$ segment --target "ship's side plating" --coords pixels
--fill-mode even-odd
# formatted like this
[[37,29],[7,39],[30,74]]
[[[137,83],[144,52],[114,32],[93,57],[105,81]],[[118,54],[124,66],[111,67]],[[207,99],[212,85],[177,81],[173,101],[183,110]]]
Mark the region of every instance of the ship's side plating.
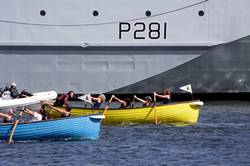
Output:
[[175,92],[180,92],[179,87],[180,87],[186,84],[192,84],[193,91],[197,93],[236,93],[241,92],[245,93],[250,91],[250,47],[250,36],[248,36],[239,40],[212,48],[201,56],[184,64],[180,65],[173,69],[166,71],[154,76],[125,87],[117,89],[111,92],[118,93],[132,93],[135,91],[139,93],[157,91],[162,91],[166,87],[171,88]]
[[[179,86],[192,82],[195,92],[248,92],[248,70],[249,40],[244,37],[249,35],[250,16],[248,12],[250,2],[246,0],[235,1],[231,0],[191,0],[181,1],[161,0],[153,1],[145,0],[133,1],[115,0],[103,1],[77,0],[73,2],[68,0],[44,1],[35,1],[26,0],[12,1],[2,0],[0,8],[0,70],[1,83],[15,81],[21,87],[26,87],[34,91],[52,89],[62,92],[72,89],[80,93],[96,93],[113,91],[119,93],[149,93],[155,90],[161,90],[166,87],[172,87],[173,91]],[[223,83],[228,77],[232,80],[227,86]],[[223,77],[233,67],[235,72]]]

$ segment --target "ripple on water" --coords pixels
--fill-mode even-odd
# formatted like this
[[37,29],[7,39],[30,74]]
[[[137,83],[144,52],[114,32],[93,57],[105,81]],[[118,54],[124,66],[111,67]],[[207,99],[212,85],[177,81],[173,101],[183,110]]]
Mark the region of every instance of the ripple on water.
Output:
[[149,125],[103,126],[99,140],[69,141],[45,141],[41,142],[37,141],[19,142],[12,145],[0,144],[0,165],[11,165],[15,164],[30,165],[38,164],[45,165],[88,165],[92,166],[101,165],[178,165],[249,165],[250,146],[249,142],[250,134],[250,105],[246,102],[238,102],[233,101],[229,102],[216,102],[206,103],[200,114],[199,122],[197,125],[180,127],[167,125]]

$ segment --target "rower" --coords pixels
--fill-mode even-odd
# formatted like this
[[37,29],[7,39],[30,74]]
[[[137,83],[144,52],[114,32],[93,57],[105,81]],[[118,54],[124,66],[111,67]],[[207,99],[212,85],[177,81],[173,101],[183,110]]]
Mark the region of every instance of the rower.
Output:
[[10,108],[7,114],[1,113],[0,112],[0,117],[3,118],[3,123],[13,123],[14,121],[14,115],[15,115],[13,110],[11,109]]
[[57,97],[56,102],[55,101],[54,106],[63,106],[64,104],[65,108],[65,111],[70,112],[71,108],[70,101],[72,101],[74,97],[74,91],[69,91],[68,93]]
[[154,93],[155,96],[160,98],[164,99],[163,104],[166,104],[171,102],[171,91],[169,89],[165,89],[163,92],[163,94],[161,95],[155,92]]
[[28,114],[32,116],[32,120],[30,121],[38,121],[51,119],[51,117],[47,115],[44,102],[41,102],[41,106],[39,110],[37,111],[33,111],[29,109],[25,108],[24,108],[23,112]]
[[43,118],[41,113],[39,112],[41,111],[37,112],[33,111],[27,108],[26,107],[23,111],[23,112],[28,114],[32,116],[31,122],[37,121],[41,121]]
[[44,109],[44,111],[46,106],[47,106],[51,108],[60,113],[61,113],[61,117],[70,117],[71,112],[71,108],[67,107],[66,107],[65,111],[64,109],[57,108],[48,103],[43,103],[42,106]]
[[104,94],[101,94],[97,97],[92,97],[91,95],[91,99],[93,103],[94,103],[92,107],[93,109],[97,109],[101,107],[101,104],[105,102],[106,98]]
[[130,98],[126,98],[123,100],[122,100],[118,98],[114,95],[112,95],[113,99],[114,99],[120,103],[120,108],[126,108],[131,107],[131,102]]
[[144,100],[140,98],[138,98],[135,94],[134,99],[135,99],[143,103],[143,106],[151,106],[152,104],[152,98],[150,96],[146,96],[145,99],[146,100]]

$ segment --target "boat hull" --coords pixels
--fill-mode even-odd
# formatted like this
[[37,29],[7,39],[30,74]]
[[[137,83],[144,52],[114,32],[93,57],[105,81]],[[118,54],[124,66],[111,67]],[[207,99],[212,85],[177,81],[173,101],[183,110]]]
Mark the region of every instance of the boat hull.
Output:
[[[66,139],[98,139],[100,130],[100,119],[97,119],[90,116],[82,116],[80,117],[66,118],[36,122],[18,124],[15,131],[13,138],[14,141],[19,140],[43,140]],[[1,140],[6,139],[8,139],[11,133],[11,131],[9,131],[12,126],[12,124],[3,124],[1,125],[0,126],[0,138]],[[6,137],[3,136],[6,135]]]
[[20,98],[10,99],[7,100],[0,97],[0,109],[7,109],[9,108],[20,107],[34,104],[41,103],[39,102],[44,101],[54,99],[57,97],[57,93],[54,91],[49,91],[45,92],[42,92],[34,93],[33,96],[28,96],[24,98]]
[[[199,115],[199,113],[200,105],[195,104],[195,102],[183,102],[179,103],[175,103],[166,105],[157,106],[155,112],[154,107],[133,108],[125,109],[108,109],[105,113],[105,118],[103,121],[104,124],[113,124],[136,123],[155,123],[156,117],[157,115],[157,119],[158,123],[197,123]],[[84,108],[73,108],[71,111],[71,116],[75,116],[86,115],[96,113],[103,113],[103,109],[96,109],[96,110]],[[60,115],[60,114],[50,109],[47,109],[47,112],[55,117],[61,116]]]

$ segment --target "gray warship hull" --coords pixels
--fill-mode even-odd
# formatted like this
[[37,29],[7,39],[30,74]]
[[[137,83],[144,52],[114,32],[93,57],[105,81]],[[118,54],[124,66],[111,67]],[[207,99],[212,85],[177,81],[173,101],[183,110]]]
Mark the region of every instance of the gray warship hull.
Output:
[[166,0],[152,1],[148,0],[128,1],[100,1],[77,0],[73,2],[68,0],[52,1],[47,0],[34,2],[22,0],[14,2],[3,0],[0,10],[0,78],[0,87],[10,82],[16,82],[20,89],[26,88],[32,91],[41,91],[53,89],[60,93],[64,93],[70,90],[80,93],[120,93],[124,94],[149,93],[169,88],[176,93],[180,92],[179,87],[188,84],[192,85],[194,93],[241,93],[250,92],[250,39],[249,35],[250,17],[249,13],[250,1],[246,0],[235,1],[231,0],[178,0],[174,1]]

